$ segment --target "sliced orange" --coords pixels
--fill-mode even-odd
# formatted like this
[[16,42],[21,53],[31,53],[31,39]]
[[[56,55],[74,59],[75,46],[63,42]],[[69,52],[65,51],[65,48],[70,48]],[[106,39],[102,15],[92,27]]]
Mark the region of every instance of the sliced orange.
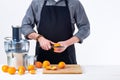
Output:
[[48,70],[57,70],[57,67],[55,66],[46,66],[45,69]]
[[45,69],[47,70],[51,70],[51,66],[46,66]]
[[16,68],[14,67],[9,67],[8,69],[8,73],[12,75],[16,73]]
[[50,62],[48,60],[44,60],[46,61],[43,61],[43,68],[47,67],[45,66],[50,66]]
[[55,43],[54,46],[53,50],[54,48],[54,52],[57,52],[61,50],[62,49],[58,47],[62,45],[58,43]]
[[57,67],[55,66],[51,66],[51,70],[57,70]]
[[8,72],[8,70],[9,66],[7,65],[3,65],[2,68],[3,73],[4,72]]
[[38,61],[35,62],[35,67],[38,68],[42,68],[42,62]]
[[63,67],[64,69],[66,65],[65,62],[62,61],[58,63],[58,68],[62,69]]
[[62,46],[58,43],[56,43],[55,42],[54,47]]

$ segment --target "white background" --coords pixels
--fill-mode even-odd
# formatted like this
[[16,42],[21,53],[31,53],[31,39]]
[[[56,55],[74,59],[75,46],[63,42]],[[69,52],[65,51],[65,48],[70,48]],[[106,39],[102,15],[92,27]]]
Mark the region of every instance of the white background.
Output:
[[[82,44],[76,44],[76,52],[78,64],[83,65],[120,65],[120,52],[119,48],[120,44],[120,35],[119,37],[120,31],[120,9],[119,9],[120,7],[119,2],[120,4],[120,0],[81,0],[81,2],[83,5],[85,9],[91,25],[91,32],[90,36],[86,39],[84,41]],[[31,0],[1,0],[0,3],[0,64],[5,64],[6,62],[6,55],[4,51],[4,37],[11,36],[12,30],[11,25],[21,25],[21,22],[24,15],[28,7],[31,2]],[[30,44],[30,49],[29,53],[30,55],[34,55],[35,51],[34,52],[35,43],[34,41],[30,41],[31,45]]]

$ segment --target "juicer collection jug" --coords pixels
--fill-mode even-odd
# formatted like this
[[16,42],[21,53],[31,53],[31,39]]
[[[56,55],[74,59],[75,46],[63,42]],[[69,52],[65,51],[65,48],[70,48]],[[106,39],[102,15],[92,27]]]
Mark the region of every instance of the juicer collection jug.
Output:
[[[14,66],[17,70],[19,66],[24,66],[26,69],[29,64],[33,64],[35,63],[33,62],[30,63],[30,56],[29,56],[27,55],[28,53],[30,44],[28,40],[24,39],[22,39],[21,34],[20,27],[16,26],[18,27],[12,27],[12,38],[8,37],[5,37],[4,46],[7,57],[7,64],[10,66]],[[34,56],[32,56],[31,57],[33,57],[33,59],[35,59]],[[34,60],[32,60],[34,61],[36,60]]]

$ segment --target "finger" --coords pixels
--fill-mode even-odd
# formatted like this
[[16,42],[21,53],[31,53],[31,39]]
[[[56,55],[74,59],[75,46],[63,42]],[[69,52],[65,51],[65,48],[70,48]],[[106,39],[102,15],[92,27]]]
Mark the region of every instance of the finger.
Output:
[[46,49],[45,46],[41,46],[41,47],[44,51]]
[[44,45],[45,47],[44,46],[45,50],[49,50],[49,45],[51,44],[47,43]]
[[43,44],[42,42],[41,47],[43,50],[46,50],[46,46],[44,42]]
[[49,42],[45,44],[44,49],[46,50],[50,50],[51,48],[50,42]]
[[61,51],[53,51],[56,53],[61,53]]
[[55,43],[51,41],[49,42],[54,45]]
[[48,50],[52,49],[51,48],[51,46],[50,45],[46,45],[45,49]]
[[46,42],[48,43],[45,43],[45,50],[47,50],[51,49],[51,47],[50,42]]
[[49,50],[48,46],[46,44],[45,49],[45,50]]
[[54,48],[54,52],[60,53],[64,51],[63,49],[59,48]]
[[62,53],[64,51],[53,51],[57,53]]
[[51,47],[50,42],[47,47],[48,47],[48,50],[52,48]]

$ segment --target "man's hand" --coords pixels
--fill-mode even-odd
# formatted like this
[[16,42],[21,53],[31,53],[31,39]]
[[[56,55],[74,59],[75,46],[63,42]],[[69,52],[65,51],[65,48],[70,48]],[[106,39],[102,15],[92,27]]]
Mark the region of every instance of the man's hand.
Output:
[[62,48],[57,48],[54,52],[60,53],[66,50],[66,48],[75,43],[79,42],[80,41],[78,37],[74,36],[69,39],[65,41],[61,41],[57,42],[62,46],[65,46]]
[[42,37],[39,38],[38,41],[40,45],[41,48],[45,50],[50,50],[51,48],[51,43],[55,43],[47,39],[42,36]]
[[54,48],[54,52],[59,53],[63,53],[61,52],[65,51],[68,46],[69,45],[65,42],[67,41],[61,41],[57,43],[61,44],[59,45],[63,47],[58,47]]

